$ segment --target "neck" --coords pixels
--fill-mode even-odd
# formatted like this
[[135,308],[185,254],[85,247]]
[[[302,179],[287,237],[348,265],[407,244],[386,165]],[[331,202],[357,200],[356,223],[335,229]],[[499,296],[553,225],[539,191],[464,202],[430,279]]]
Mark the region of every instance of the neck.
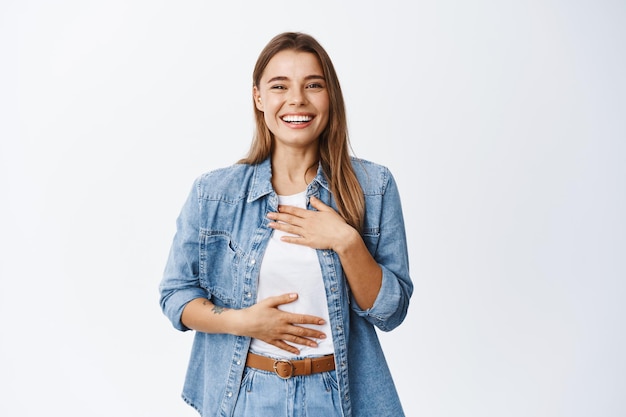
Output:
[[314,179],[317,172],[318,162],[319,158],[317,153],[281,155],[275,153],[272,156],[272,184],[277,194],[282,195],[289,195],[296,194],[305,190],[309,183]]

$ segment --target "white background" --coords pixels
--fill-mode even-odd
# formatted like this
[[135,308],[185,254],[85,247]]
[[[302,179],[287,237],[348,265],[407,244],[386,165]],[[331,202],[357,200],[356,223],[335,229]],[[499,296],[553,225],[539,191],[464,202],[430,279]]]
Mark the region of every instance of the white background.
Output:
[[279,2],[275,1],[2,1],[0,9],[0,416],[196,416],[179,397],[193,334],[176,332],[159,310],[157,289],[175,226],[175,219],[194,178],[202,172],[233,163],[247,151],[252,134],[251,72],[258,53],[272,36],[288,29],[314,34],[333,58],[346,98],[353,147],[356,155],[391,167],[403,197],[415,291],[408,317],[401,327],[381,337],[408,417],[626,416],[626,188],[626,3],[620,0],[464,1],[460,0]]

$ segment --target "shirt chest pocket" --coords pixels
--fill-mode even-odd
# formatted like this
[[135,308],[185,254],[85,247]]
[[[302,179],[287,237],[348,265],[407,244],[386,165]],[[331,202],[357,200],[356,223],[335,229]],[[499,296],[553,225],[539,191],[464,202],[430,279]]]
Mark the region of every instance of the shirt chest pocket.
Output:
[[232,306],[235,300],[240,299],[241,286],[238,279],[238,269],[242,255],[237,246],[229,234],[221,232],[214,232],[203,230],[200,237],[200,285],[207,290],[211,299],[214,304],[222,306]]

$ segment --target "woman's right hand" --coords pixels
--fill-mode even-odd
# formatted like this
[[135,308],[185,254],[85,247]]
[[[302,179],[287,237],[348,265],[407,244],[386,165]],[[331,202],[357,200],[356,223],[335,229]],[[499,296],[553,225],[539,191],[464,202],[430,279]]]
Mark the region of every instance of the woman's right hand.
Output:
[[327,335],[317,330],[303,326],[308,324],[315,325],[322,325],[326,322],[322,318],[314,316],[292,313],[280,310],[279,306],[296,301],[298,296],[294,292],[268,298],[248,308],[236,311],[240,316],[238,334],[255,338],[297,355],[301,352],[293,344],[317,347],[317,342],[313,339],[324,339]]

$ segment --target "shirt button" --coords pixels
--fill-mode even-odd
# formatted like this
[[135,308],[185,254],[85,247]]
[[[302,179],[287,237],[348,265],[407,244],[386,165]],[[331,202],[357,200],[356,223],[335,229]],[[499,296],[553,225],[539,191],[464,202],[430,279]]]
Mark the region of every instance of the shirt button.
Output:
[[251,298],[251,294],[252,293],[248,292],[245,294],[245,298]]
[[249,262],[253,265],[256,263],[255,259],[253,259]]
[[237,365],[241,365],[241,360],[237,360],[236,363]]
[[232,395],[232,392],[229,392],[226,394],[228,398],[232,397],[233,393]]

